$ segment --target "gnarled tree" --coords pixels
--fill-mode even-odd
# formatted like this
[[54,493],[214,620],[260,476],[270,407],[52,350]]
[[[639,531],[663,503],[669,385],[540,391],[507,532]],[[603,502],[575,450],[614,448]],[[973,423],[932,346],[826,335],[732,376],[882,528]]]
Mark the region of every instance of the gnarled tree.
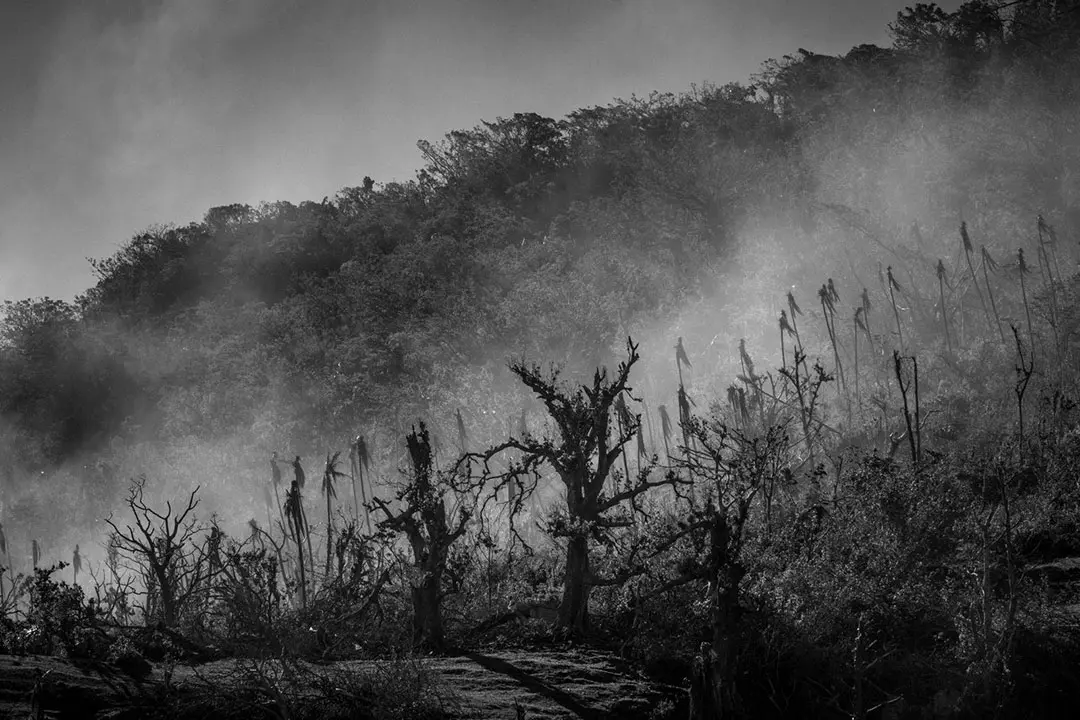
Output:
[[[476,505],[477,493],[484,487],[484,479],[472,477],[470,461],[464,456],[452,469],[440,472],[435,469],[429,432],[423,422],[418,431],[414,429],[405,437],[412,465],[405,483],[396,493],[397,509],[392,509],[390,503],[377,497],[372,498],[371,505],[383,513],[384,519],[378,523],[379,529],[404,534],[412,550],[415,577],[411,591],[414,611],[413,624],[414,645],[442,651],[445,647],[441,610],[441,602],[444,596],[442,581],[451,547],[464,533]],[[453,495],[455,510],[447,511],[447,495]]]
[[568,388],[561,386],[558,369],[545,371],[537,365],[512,362],[510,369],[543,403],[558,430],[558,437],[541,439],[530,435],[509,440],[499,447],[517,449],[522,455],[521,470],[547,465],[553,469],[565,488],[566,512],[556,512],[547,528],[552,536],[568,540],[563,594],[557,625],[580,634],[587,634],[589,627],[588,600],[593,586],[617,584],[626,580],[628,575],[607,578],[596,575],[590,566],[590,542],[603,542],[610,529],[629,526],[634,521],[628,512],[619,513],[652,488],[684,482],[671,473],[652,480],[649,465],[644,468],[619,491],[607,480],[618,473],[617,463],[640,427],[640,415],[634,415],[619,423],[612,419],[617,400],[622,394],[631,392],[628,382],[631,369],[639,359],[637,346],[628,338],[626,360],[620,363],[612,378],[604,368],[596,369],[591,384]]

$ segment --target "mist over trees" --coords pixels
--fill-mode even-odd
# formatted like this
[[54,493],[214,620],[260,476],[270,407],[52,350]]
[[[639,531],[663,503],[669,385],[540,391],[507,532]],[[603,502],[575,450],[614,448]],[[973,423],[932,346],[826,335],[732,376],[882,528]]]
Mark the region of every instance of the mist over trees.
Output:
[[[5,529],[20,542],[51,522],[40,505],[78,509],[85,524],[123,503],[127,478],[168,474],[164,490],[141,479],[126,501],[138,524],[157,500],[201,486],[200,507],[223,515],[189,536],[223,538],[251,516],[251,537],[227,550],[270,558],[265,633],[272,637],[298,589],[305,627],[316,627],[328,601],[339,604],[319,631],[330,636],[362,599],[365,623],[398,566],[412,574],[412,636],[416,644],[443,650],[493,590],[492,576],[534,573],[532,588],[562,586],[554,623],[575,634],[622,633],[631,654],[671,658],[699,642],[692,709],[695,717],[738,717],[763,697],[739,668],[772,666],[779,684],[833,663],[835,686],[787,695],[793,713],[826,697],[846,716],[864,718],[901,699],[930,707],[924,667],[960,669],[970,707],[989,707],[1011,692],[1011,667],[1038,615],[1037,555],[1060,541],[1080,555],[1075,430],[1080,313],[1080,1],[972,2],[951,13],[924,3],[897,13],[890,47],[861,45],[838,57],[797,49],[742,83],[618,100],[553,119],[525,111],[418,144],[423,166],[409,182],[362,181],[320,201],[215,206],[197,224],[147,227],[109,258],[92,260],[97,282],[71,303],[45,298],[6,303],[0,316],[0,497]],[[353,518],[333,516],[341,448],[351,451]],[[215,567],[201,588],[228,581],[234,566],[191,545],[184,568]],[[124,550],[164,577],[151,530],[132,533]],[[315,469],[325,453],[323,495],[305,516],[301,462]],[[296,459],[294,484],[266,484],[270,453]],[[536,569],[522,559],[545,541],[561,547],[553,568]],[[372,489],[401,470],[395,495]],[[907,685],[871,686],[891,671]],[[183,627],[181,602],[166,624]],[[412,555],[393,556],[395,537]]]
[[[446,404],[458,389],[450,385],[482,367],[503,378],[508,354],[548,358],[582,369],[610,361],[626,331],[673,320],[688,299],[719,292],[712,284],[728,265],[754,266],[754,250],[741,251],[738,239],[767,224],[782,240],[790,283],[807,262],[823,267],[849,250],[861,265],[917,218],[927,238],[952,231],[962,218],[1005,248],[1037,212],[1067,233],[1078,224],[1077,14],[1056,2],[1023,2],[999,11],[987,2],[969,2],[952,14],[922,3],[897,15],[893,47],[858,46],[841,58],[800,51],[767,64],[751,82],[622,100],[552,119],[525,112],[420,144],[423,166],[413,181],[382,184],[368,180],[322,201],[211,208],[200,224],[148,228],[111,257],[93,263],[99,280],[71,306],[51,300],[10,303],[4,314],[0,400],[9,454],[20,467],[62,462],[120,435],[153,438],[247,432],[261,415],[312,439],[348,432],[359,418],[417,417]],[[858,218],[857,226],[833,210],[839,205]]]

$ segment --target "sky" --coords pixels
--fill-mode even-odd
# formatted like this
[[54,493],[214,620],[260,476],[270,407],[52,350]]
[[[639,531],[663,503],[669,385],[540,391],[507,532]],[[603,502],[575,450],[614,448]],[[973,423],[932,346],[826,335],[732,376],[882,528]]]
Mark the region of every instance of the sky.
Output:
[[439,141],[447,132],[524,111],[558,118],[573,110],[655,91],[686,91],[694,84],[745,81],[767,60],[804,49],[838,55],[861,43],[889,44],[887,27],[905,0],[219,0],[1,0],[0,5],[0,300],[50,296],[70,300],[95,282],[87,258],[109,257],[134,235],[152,225],[200,220],[209,208],[232,203],[320,200],[369,176],[379,182],[411,179],[421,164],[417,140]]

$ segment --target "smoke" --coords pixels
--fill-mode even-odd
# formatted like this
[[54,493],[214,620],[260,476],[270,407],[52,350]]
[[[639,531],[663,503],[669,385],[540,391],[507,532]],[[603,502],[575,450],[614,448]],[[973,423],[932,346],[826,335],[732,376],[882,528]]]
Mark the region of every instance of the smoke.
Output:
[[[488,114],[465,99],[420,121],[414,117],[426,92],[450,104],[456,91],[419,78],[384,95],[352,76],[375,73],[365,62],[399,67],[411,79],[430,61],[452,59],[432,24],[418,35],[433,48],[417,63],[405,39],[398,46],[384,35],[319,73],[309,64],[291,70],[288,33],[273,34],[268,28],[297,18],[299,4],[175,2],[148,5],[138,14],[103,25],[85,12],[71,16],[59,35],[34,111],[39,133],[32,183],[78,199],[63,215],[91,228],[98,216],[110,217],[110,239],[164,218],[179,221],[231,200],[316,199],[364,176],[409,165],[399,157],[342,157],[354,134],[391,138],[388,124],[399,124],[410,139],[435,136]],[[954,256],[958,223],[967,219],[978,244],[987,243],[999,256],[1032,239],[1023,229],[1039,210],[1040,187],[1024,198],[980,191],[985,174],[955,170],[983,152],[999,156],[1022,141],[1049,148],[1052,133],[1033,133],[1032,109],[1013,97],[984,111],[917,105],[886,137],[874,104],[802,139],[803,162],[812,170],[811,223],[795,222],[778,203],[764,202],[732,229],[733,243],[683,304],[621,329],[641,343],[642,361],[630,382],[651,407],[676,405],[675,342],[681,336],[694,366],[684,377],[699,412],[733,380],[739,369],[738,343],[743,339],[762,372],[781,363],[777,317],[790,289],[808,313],[803,325],[810,357],[828,356],[816,302],[817,287],[834,277],[845,312],[854,307],[863,286],[874,288],[876,264],[897,261],[888,248],[911,247],[910,223],[924,223],[927,258]],[[133,420],[153,427],[166,419],[178,423],[164,444],[139,440],[106,451],[116,479],[100,508],[86,501],[96,473],[90,459],[77,460],[43,478],[21,477],[19,495],[5,495],[0,517],[12,538],[27,544],[32,535],[52,537],[45,554],[61,560],[77,542],[91,562],[100,562],[90,538],[101,540],[101,512],[119,511],[125,478],[146,473],[151,479],[148,496],[154,504],[201,486],[203,517],[218,513],[229,533],[239,534],[248,518],[264,523],[261,484],[268,482],[269,452],[303,457],[309,477],[318,477],[325,452],[342,449],[355,431],[367,435],[386,478],[401,460],[403,434],[422,413],[445,446],[453,446],[455,409],[462,407],[471,440],[479,446],[505,436],[524,405],[534,429],[545,431],[543,415],[504,367],[506,356],[526,350],[493,346],[487,362],[445,374],[412,406],[380,425],[354,428],[338,437],[319,437],[289,418],[296,395],[287,378],[275,378],[254,407],[250,430],[209,439],[186,433],[184,417],[199,417],[218,400],[177,389],[167,405],[146,409]],[[592,18],[593,41],[627,55],[626,75],[638,73],[644,57],[670,51],[677,42],[647,32],[658,6],[643,1],[619,3],[610,16]],[[149,383],[183,359],[165,337],[146,336],[129,342],[135,364]],[[33,218],[49,217],[48,196],[23,195],[14,218],[27,231]],[[1060,174],[1056,192],[1067,200],[1078,176],[1073,157]],[[677,16],[679,29],[708,24],[711,17],[701,6]],[[555,64],[535,69],[542,92],[555,93]],[[32,230],[34,238],[54,233],[70,242],[71,226],[47,223]],[[529,85],[484,96],[487,103],[530,96]],[[27,264],[17,257],[0,291],[24,293],[9,279]],[[622,337],[606,348],[609,364],[623,358]],[[575,297],[589,297],[586,284],[598,276],[581,271]],[[309,34],[344,16],[330,13],[305,29]],[[852,207],[864,228],[827,206]],[[365,124],[348,121],[363,105],[372,105]],[[1048,155],[1019,155],[1037,170]],[[529,358],[543,363],[547,348],[529,347]],[[469,22],[461,17],[438,17],[459,30]],[[463,76],[480,60],[464,51]],[[269,63],[253,82],[248,63]],[[386,10],[384,30],[403,20]],[[61,119],[74,115],[81,119],[76,133]],[[544,300],[559,303],[562,290],[552,287]],[[591,39],[580,28],[566,46]],[[945,195],[960,179],[967,195]],[[103,184],[120,190],[106,197],[95,190]],[[251,57],[243,51],[253,43],[266,50]],[[686,62],[703,75],[701,55]],[[585,358],[569,374],[590,372]],[[941,79],[925,77],[929,96]],[[552,337],[560,328],[547,327],[537,336]],[[669,80],[650,76],[648,88]],[[643,275],[653,270],[640,258]],[[411,348],[419,356],[433,349]]]

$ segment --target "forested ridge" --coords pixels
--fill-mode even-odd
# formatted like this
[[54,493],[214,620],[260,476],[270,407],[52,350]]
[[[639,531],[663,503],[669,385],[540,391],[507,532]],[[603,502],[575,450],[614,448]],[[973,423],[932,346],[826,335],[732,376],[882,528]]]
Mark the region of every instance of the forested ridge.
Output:
[[[1040,213],[1068,236],[1077,223],[1076,14],[1066,3],[1024,2],[996,12],[992,3],[968,3],[952,15],[923,4],[898,16],[893,47],[858,46],[841,58],[801,51],[766,65],[751,83],[613,102],[552,119],[525,112],[419,144],[424,163],[415,180],[381,184],[368,179],[319,202],[228,205],[209,209],[202,223],[148,228],[105,260],[92,261],[99,280],[72,305],[31,299],[6,308],[1,401],[14,463],[32,467],[60,463],[116,437],[213,437],[250,429],[259,418],[309,440],[351,432],[358,422],[382,422],[395,408],[401,420],[466,403],[460,387],[482,369],[498,377],[508,355],[522,355],[587,367],[608,362],[624,335],[678,321],[687,301],[715,297],[719,316],[742,314],[723,293],[745,273],[769,272],[776,286],[753,289],[780,299],[793,281],[811,287],[819,281],[806,268],[856,284],[844,254],[862,266],[888,258],[881,245],[901,244],[916,221],[929,241],[947,243],[963,218],[1002,255],[1030,239],[1034,216]],[[702,345],[722,329],[732,340],[759,331],[744,318],[735,330],[724,316],[692,339]]]
[[[721,523],[692,492],[684,520],[640,519],[640,532],[661,537],[681,522],[706,534],[664,544],[648,557],[595,560],[617,592],[644,576],[633,597],[703,583],[712,606],[681,597],[717,649],[744,615],[788,639],[746,644],[739,669],[783,662],[786,681],[829,657],[837,685],[788,695],[793,706],[853,717],[936,703],[926,668],[966,668],[968,679],[950,680],[968,713],[1013,711],[1047,669],[1075,637],[1013,676],[1002,647],[1047,629],[1044,615],[1020,631],[1015,598],[1036,593],[1015,577],[1022,553],[1053,545],[1079,556],[1076,427],[1080,210],[1080,2],[1074,0],[969,1],[953,13],[922,3],[897,13],[890,47],[859,45],[840,57],[795,50],[742,83],[618,100],[553,119],[525,111],[417,144],[423,164],[412,181],[367,179],[319,201],[214,206],[197,224],[151,226],[93,265],[97,282],[71,303],[45,298],[5,303],[0,329],[0,523],[28,538],[50,524],[48,507],[70,508],[72,520],[41,552],[65,560],[81,529],[122,502],[129,478],[145,474],[166,483],[153,497],[184,495],[195,485],[230,533],[261,512],[271,452],[301,456],[314,477],[324,454],[332,486],[339,451],[366,437],[375,474],[391,478],[403,467],[415,494],[459,452],[485,464],[503,450],[516,453],[493,478],[510,498],[544,494],[541,465],[549,459],[572,495],[562,464],[575,429],[582,448],[608,447],[570,421],[580,402],[614,417],[610,432],[627,447],[610,472],[622,481],[539,528],[587,547],[624,547],[611,537],[635,521],[603,515],[666,485],[676,495],[737,451],[755,459],[732,464],[715,494],[736,493]],[[700,633],[683,630],[656,605],[635,614],[638,659],[691,650]],[[385,533],[408,531],[385,494],[368,508]],[[724,717],[765,697],[748,679],[741,697],[716,693]],[[675,575],[651,575],[647,564],[674,547],[687,554]],[[941,569],[966,552],[977,559],[971,587]],[[736,657],[714,651],[715,687],[731,687]],[[567,616],[568,589],[558,625],[588,635],[587,603]],[[282,514],[282,542],[291,537],[304,567],[303,524]],[[326,500],[325,577],[332,575],[330,500]],[[1013,610],[988,610],[992,593],[1002,593]],[[883,667],[908,684],[881,688]],[[750,484],[749,474],[774,478],[775,488]],[[602,594],[600,608],[630,602]],[[583,386],[573,403],[559,394]]]

